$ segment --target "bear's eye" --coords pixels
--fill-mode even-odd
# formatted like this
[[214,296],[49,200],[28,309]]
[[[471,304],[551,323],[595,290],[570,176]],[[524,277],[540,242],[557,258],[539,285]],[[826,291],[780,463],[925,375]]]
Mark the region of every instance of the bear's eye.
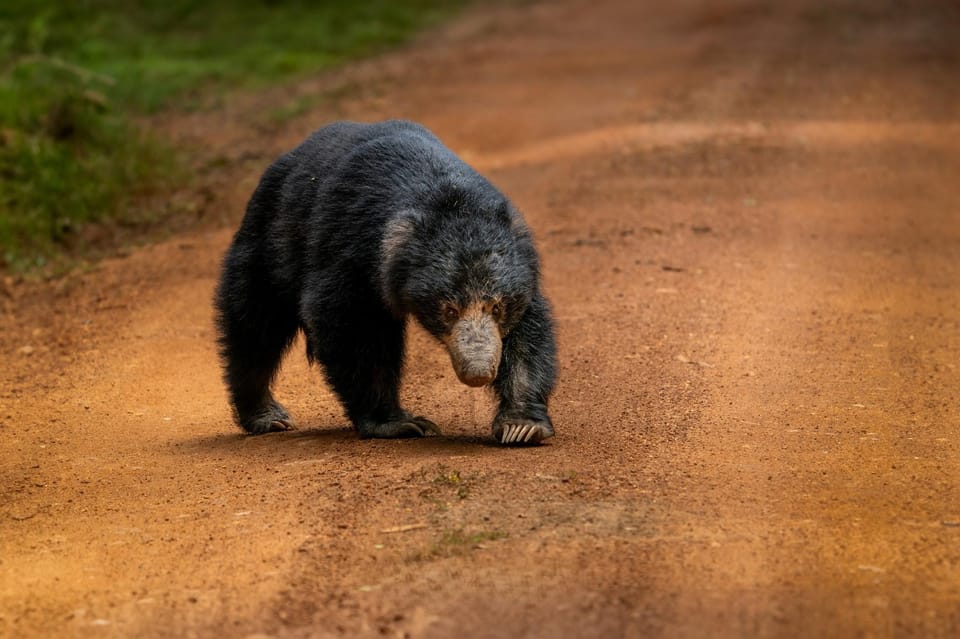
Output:
[[458,310],[454,307],[450,305],[445,305],[442,312],[444,320],[450,323],[452,323],[459,319],[459,314]]
[[494,319],[499,321],[502,317],[503,313],[503,308],[502,303],[498,302],[493,304],[491,308],[490,312]]

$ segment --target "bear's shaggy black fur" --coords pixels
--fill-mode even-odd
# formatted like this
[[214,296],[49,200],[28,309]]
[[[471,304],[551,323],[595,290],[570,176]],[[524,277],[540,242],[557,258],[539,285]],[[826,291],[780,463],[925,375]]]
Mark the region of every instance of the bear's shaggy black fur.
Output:
[[424,328],[446,345],[459,378],[469,385],[491,385],[500,401],[492,433],[502,443],[538,442],[554,433],[546,407],[555,382],[555,345],[549,307],[540,290],[538,260],[528,228],[507,198],[420,125],[402,120],[371,124],[340,122],[325,126],[266,170],[248,205],[246,214],[227,254],[216,296],[220,348],[232,404],[239,424],[251,434],[290,428],[294,425],[286,410],[275,401],[269,389],[282,357],[300,329],[305,332],[309,359],[319,362],[361,438],[419,436],[437,429],[431,422],[402,410],[397,399],[403,362],[405,318],[412,314]]

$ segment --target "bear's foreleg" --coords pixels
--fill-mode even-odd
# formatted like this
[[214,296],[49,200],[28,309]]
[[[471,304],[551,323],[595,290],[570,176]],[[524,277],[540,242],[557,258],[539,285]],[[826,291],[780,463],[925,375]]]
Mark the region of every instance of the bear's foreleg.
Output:
[[[404,324],[385,311],[368,307],[333,312],[330,298],[325,300],[325,313],[309,328],[308,340],[312,349],[311,356],[322,364],[328,381],[341,400],[348,416],[361,438],[386,438],[421,437],[429,432],[440,433],[435,425],[424,417],[416,417],[401,408],[399,402],[399,390],[404,352]],[[324,318],[338,317],[335,321]]]
[[556,349],[548,302],[538,293],[521,320],[504,339],[502,356],[498,374],[492,385],[499,399],[499,407],[492,428],[494,438],[504,444],[535,443],[554,435],[554,429],[547,410],[547,404],[555,383],[556,373]]

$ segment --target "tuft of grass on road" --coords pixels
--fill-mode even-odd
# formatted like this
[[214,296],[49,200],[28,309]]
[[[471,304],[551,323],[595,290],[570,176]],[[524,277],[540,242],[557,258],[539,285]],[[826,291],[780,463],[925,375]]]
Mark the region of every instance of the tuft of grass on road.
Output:
[[0,264],[20,270],[40,266],[59,250],[83,243],[81,229],[92,223],[139,224],[163,215],[163,210],[131,212],[133,203],[163,200],[159,195],[182,184],[185,174],[178,168],[177,149],[137,128],[137,117],[164,109],[197,106],[223,90],[264,87],[281,80],[316,71],[401,43],[419,29],[445,18],[461,3],[438,0],[259,0],[159,1],[88,0],[66,3],[53,0],[6,0],[0,4]]
[[407,556],[407,561],[417,563],[464,555],[472,551],[485,548],[487,543],[507,538],[508,534],[500,530],[480,530],[467,533],[463,528],[445,530],[429,547],[415,551]]

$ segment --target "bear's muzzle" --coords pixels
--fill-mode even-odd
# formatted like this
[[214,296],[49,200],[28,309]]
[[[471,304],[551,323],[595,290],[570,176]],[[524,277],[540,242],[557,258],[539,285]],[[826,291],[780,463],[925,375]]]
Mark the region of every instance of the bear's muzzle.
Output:
[[448,349],[454,369],[460,381],[469,386],[476,387],[488,385],[496,378],[501,355],[502,341],[498,324],[490,314],[477,309],[468,309],[454,325],[444,341]]

